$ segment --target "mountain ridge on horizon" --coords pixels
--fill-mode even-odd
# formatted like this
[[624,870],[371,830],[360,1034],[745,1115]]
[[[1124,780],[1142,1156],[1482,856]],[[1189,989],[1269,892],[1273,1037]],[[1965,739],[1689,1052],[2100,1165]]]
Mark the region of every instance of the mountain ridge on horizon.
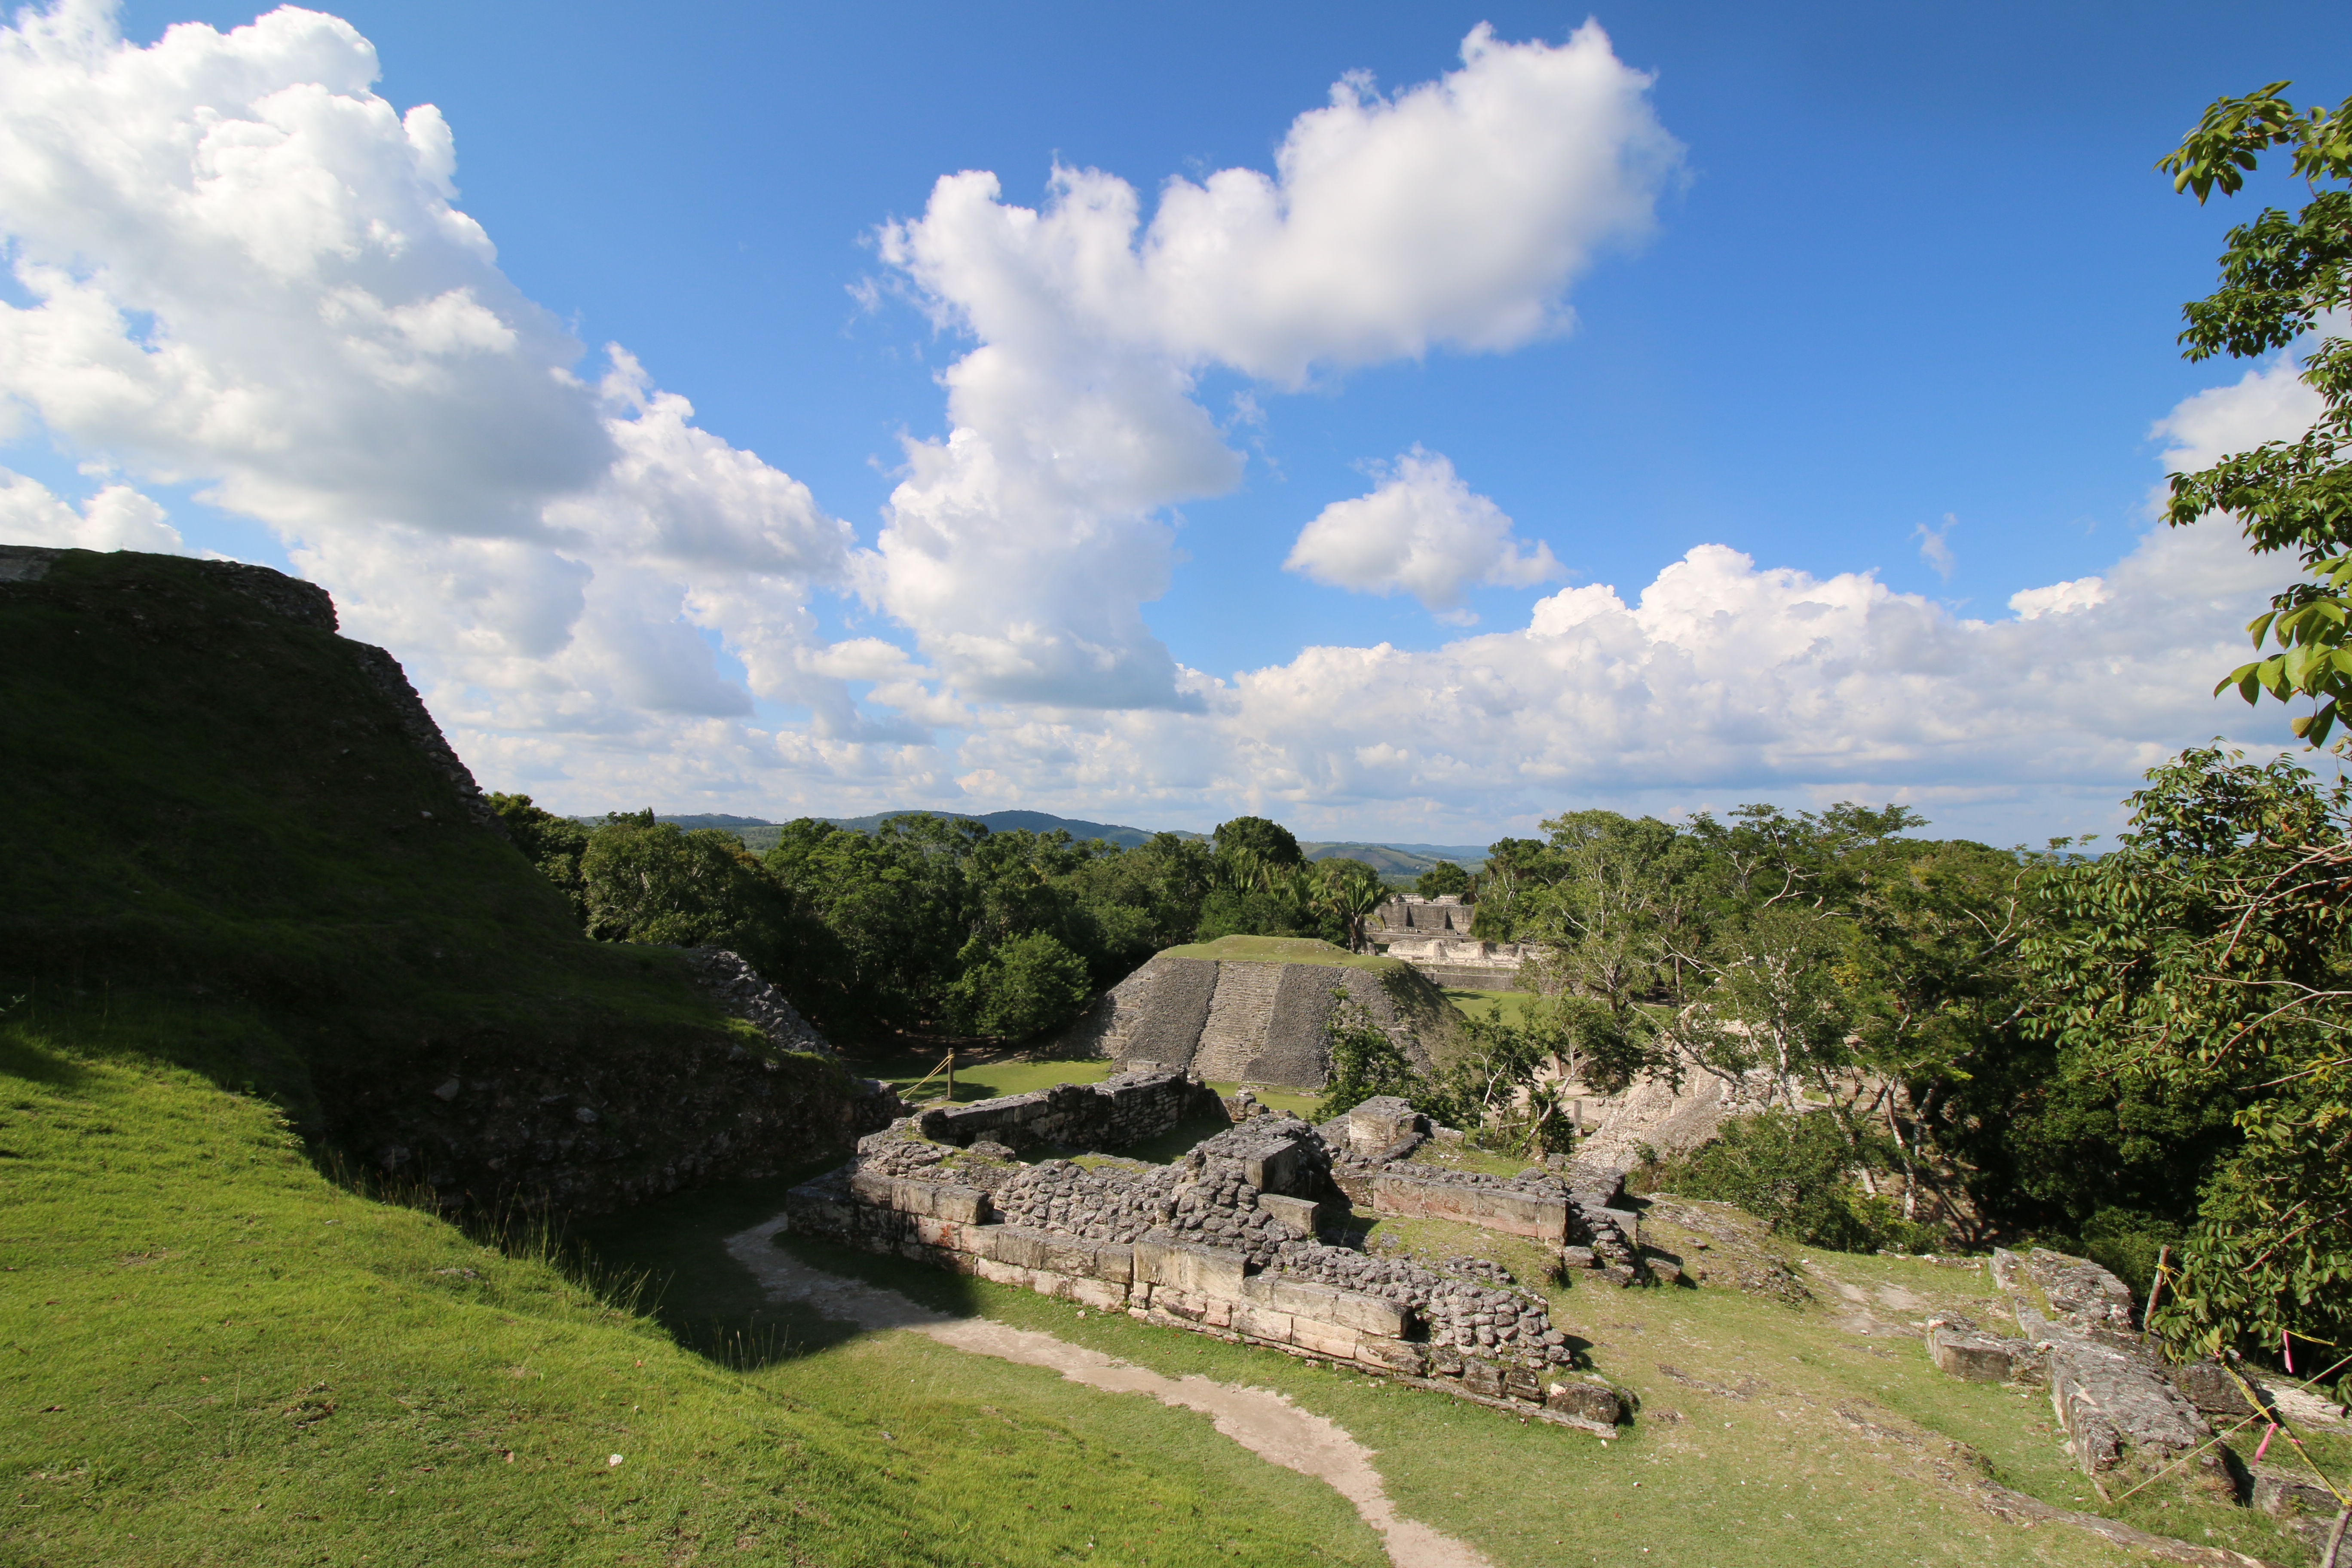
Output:
[[[1097,838],[1126,848],[1150,842],[1157,831],[1168,831],[1186,839],[1206,839],[1210,835],[1185,829],[1151,830],[1024,809],[967,813],[908,807],[853,817],[819,817],[838,827],[868,833],[891,817],[918,815],[971,818],[994,830],[1068,831],[1074,838]],[[1358,839],[1301,840],[1300,848],[1310,861],[1343,856],[1364,860],[1387,876],[1412,876],[1446,860],[1475,869],[1487,858],[1486,847]],[[763,850],[776,842],[783,823],[728,814],[674,814],[656,812],[656,820],[688,828],[719,828],[737,832],[750,849]]]

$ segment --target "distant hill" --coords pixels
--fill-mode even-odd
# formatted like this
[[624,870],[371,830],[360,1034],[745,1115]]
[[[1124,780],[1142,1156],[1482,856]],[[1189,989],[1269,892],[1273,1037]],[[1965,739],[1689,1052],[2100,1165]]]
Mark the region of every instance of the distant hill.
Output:
[[[1100,839],[1122,847],[1130,847],[1150,842],[1153,830],[1068,818],[1030,810],[1006,810],[998,812],[969,814],[948,812],[927,813],[945,817],[971,816],[994,831],[1026,830],[1042,834],[1057,829],[1067,831],[1074,839]],[[927,815],[919,811],[896,811],[853,818],[826,818],[836,826],[864,832],[873,832],[882,822],[897,816]],[[1179,832],[1180,837],[1197,838],[1206,837],[1196,833]]]
[[1443,862],[1455,862],[1473,873],[1482,870],[1487,856],[1484,847],[1387,844],[1302,842],[1301,847],[1310,860],[1318,861],[1338,858],[1354,858],[1372,866],[1385,880],[1413,879]]
[[[1301,848],[1310,861],[1346,857],[1368,863],[1390,880],[1415,879],[1442,862],[1452,861],[1474,872],[1483,868],[1487,854],[1484,847],[1423,844],[1387,844],[1301,841]],[[1155,830],[1059,816],[1037,811],[1006,810],[974,814],[929,812],[946,817],[969,816],[994,831],[1027,830],[1042,834],[1061,828],[1076,839],[1099,839],[1125,848],[1150,842]],[[751,850],[762,853],[778,843],[782,825],[767,819],[720,814],[678,815],[656,813],[656,820],[689,829],[719,828],[736,832]],[[919,810],[882,812],[856,817],[822,819],[840,827],[869,833],[892,817],[928,814]],[[1171,830],[1182,839],[1204,839],[1210,836],[1186,830]],[[603,821],[599,816],[576,818],[591,824]]]

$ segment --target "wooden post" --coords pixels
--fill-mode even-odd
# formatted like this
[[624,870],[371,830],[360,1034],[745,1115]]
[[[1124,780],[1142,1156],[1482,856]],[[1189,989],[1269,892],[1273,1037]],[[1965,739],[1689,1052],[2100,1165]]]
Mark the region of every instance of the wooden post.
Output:
[[955,1100],[955,1048],[951,1046],[948,1053],[946,1069],[946,1101],[952,1105]]

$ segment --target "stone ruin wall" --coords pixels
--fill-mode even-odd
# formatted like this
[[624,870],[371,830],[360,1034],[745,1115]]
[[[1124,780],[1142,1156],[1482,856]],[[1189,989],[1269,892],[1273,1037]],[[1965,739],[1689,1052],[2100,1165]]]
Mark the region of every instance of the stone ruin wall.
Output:
[[1435,984],[1466,989],[1507,990],[1518,988],[1522,967],[1534,951],[1525,944],[1479,940],[1471,934],[1475,910],[1454,894],[1431,899],[1402,894],[1375,908],[1364,933],[1378,952],[1406,963]]
[[1404,1007],[1379,974],[1354,966],[1296,962],[1213,960],[1161,952],[1097,999],[1058,1040],[1058,1048],[1074,1055],[1105,1057],[1117,1063],[1181,1068],[1205,1079],[1311,1090],[1322,1089],[1328,1073],[1328,1029],[1338,990],[1423,1070],[1431,1069],[1433,1026]]
[[1439,1215],[1528,1236],[1560,1249],[1564,1263],[1616,1271],[1629,1283],[1639,1266],[1628,1212],[1605,1210],[1615,1184],[1578,1189],[1543,1171],[1508,1180],[1399,1169],[1428,1125],[1401,1101],[1374,1101],[1319,1128],[1278,1112],[1246,1118],[1165,1166],[1118,1158],[1020,1163],[1013,1147],[1046,1142],[1074,1150],[1126,1147],[1217,1102],[1194,1076],[1165,1068],[963,1106],[934,1108],[861,1141],[856,1159],[789,1194],[787,1227],[1171,1327],[1328,1361],[1517,1414],[1607,1434],[1630,1416],[1630,1400],[1611,1384],[1578,1370],[1570,1337],[1550,1325],[1544,1302],[1486,1260],[1457,1259],[1433,1268],[1322,1243],[1317,1230],[1342,1202],[1395,1205],[1380,1212]]

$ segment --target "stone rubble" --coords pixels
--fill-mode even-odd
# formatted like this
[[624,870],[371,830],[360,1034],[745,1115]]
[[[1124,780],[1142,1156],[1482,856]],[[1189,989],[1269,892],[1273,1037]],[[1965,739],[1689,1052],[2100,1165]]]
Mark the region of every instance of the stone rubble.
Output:
[[[1948,1373],[1974,1380],[2047,1386],[2068,1450],[2084,1473],[2095,1479],[2112,1471],[2158,1473],[2206,1445],[2213,1435],[2207,1421],[2137,1326],[2133,1294],[2113,1273],[2088,1260],[2039,1247],[2028,1254],[1995,1249],[1990,1276],[2020,1332],[2013,1336],[1985,1331],[1965,1318],[1942,1318],[1928,1324],[1927,1346],[1936,1364]],[[2181,1479],[2193,1489],[2234,1497],[2234,1489],[2220,1458],[2210,1451],[2180,1468]]]
[[[1293,1220],[1318,1211],[1345,1173],[1383,1173],[1474,1204],[1493,1194],[1517,1204],[1495,1227],[1523,1234],[1524,1210],[1558,1215],[1549,1242],[1614,1228],[1576,1211],[1559,1178],[1537,1170],[1511,1178],[1394,1171],[1365,1162],[1348,1141],[1285,1113],[1261,1110],[1165,1165],[1077,1151],[1056,1133],[1090,1132],[1097,1149],[1159,1134],[1213,1096],[1181,1070],[1162,1069],[905,1118],[861,1142],[854,1162],[793,1192],[790,1226],[1170,1324],[1332,1359],[1590,1429],[1609,1430],[1631,1407],[1620,1392],[1575,1371],[1575,1345],[1549,1322],[1544,1300],[1488,1259],[1454,1258],[1439,1266],[1328,1244]],[[1014,1144],[1055,1151],[1031,1164],[1014,1157]],[[1136,1111],[1114,1120],[1101,1108],[1119,1098]]]
[[835,1057],[836,1053],[829,1042],[793,1008],[784,995],[731,951],[712,946],[685,948],[685,956],[699,987],[727,1013],[755,1025],[778,1049]]

